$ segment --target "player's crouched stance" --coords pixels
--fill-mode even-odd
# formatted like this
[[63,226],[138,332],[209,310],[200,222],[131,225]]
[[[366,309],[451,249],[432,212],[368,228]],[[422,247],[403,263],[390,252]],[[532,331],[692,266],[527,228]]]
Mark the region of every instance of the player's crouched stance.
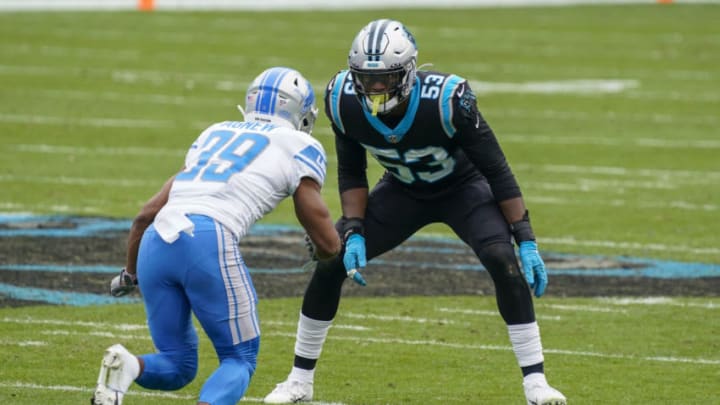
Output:
[[317,113],[312,86],[295,70],[277,67],[266,70],[252,82],[247,92],[244,122],[228,121],[214,124],[201,133],[187,153],[183,170],[166,182],[162,189],[148,201],[134,221],[129,233],[126,268],[111,281],[111,295],[122,296],[139,286],[145,307],[148,327],[157,352],[136,356],[119,344],[108,347],[103,356],[96,388],[91,405],[120,405],[132,382],[149,389],[178,390],[195,379],[198,367],[198,337],[192,321],[193,313],[213,344],[220,365],[205,382],[199,394],[197,405],[236,405],[245,394],[255,370],[261,335],[257,307],[257,297],[248,268],[241,255],[239,244],[252,225],[288,197],[292,196],[296,215],[312,243],[318,260],[335,257],[341,249],[341,242],[320,191],[326,175],[326,156],[321,144],[310,135]]
[[[413,35],[398,21],[382,19],[368,23],[357,35],[348,54],[348,68],[339,72],[330,80],[325,92],[325,111],[334,132],[342,216],[336,225],[344,243],[344,253],[333,260],[318,263],[304,295],[296,335],[293,365],[286,380],[277,385],[264,399],[265,403],[289,403],[312,400],[315,371],[323,346],[339,307],[343,283],[349,278],[364,285],[363,273],[367,262],[398,246],[419,230],[432,223],[444,223],[473,250],[493,280],[498,310],[505,323],[523,380],[523,389],[528,405],[566,405],[566,398],[546,381],[542,346],[532,298],[542,296],[548,281],[519,185],[492,130],[478,110],[476,98],[467,80],[456,75],[417,68],[417,47]],[[367,157],[368,153],[388,170],[371,190],[367,179]]]

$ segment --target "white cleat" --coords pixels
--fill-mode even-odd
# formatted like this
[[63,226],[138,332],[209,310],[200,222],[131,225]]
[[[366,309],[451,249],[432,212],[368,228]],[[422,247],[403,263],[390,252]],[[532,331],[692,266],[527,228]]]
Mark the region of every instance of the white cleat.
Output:
[[278,384],[277,384],[274,390],[264,398],[264,403],[273,404],[284,404],[311,401],[313,396],[313,384],[294,380],[288,380]]
[[96,388],[93,396],[91,400],[91,405],[121,405],[124,395],[139,373],[139,363],[137,359],[120,344],[116,344],[106,350],[102,360]]
[[557,390],[551,387],[547,382],[543,373],[534,373],[525,377],[523,383],[524,390],[528,405],[567,405],[567,400],[565,396]]

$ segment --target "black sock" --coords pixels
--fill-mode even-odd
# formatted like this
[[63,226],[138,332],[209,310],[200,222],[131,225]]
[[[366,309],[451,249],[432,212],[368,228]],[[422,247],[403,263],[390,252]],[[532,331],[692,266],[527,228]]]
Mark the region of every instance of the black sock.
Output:
[[[544,373],[544,363],[542,362],[537,364],[525,367],[521,367],[522,372],[524,377],[532,373]],[[296,358],[296,364],[297,362],[297,356]]]
[[309,359],[301,357],[296,355],[294,359],[294,365],[295,367],[307,370],[312,370],[316,367],[317,359]]

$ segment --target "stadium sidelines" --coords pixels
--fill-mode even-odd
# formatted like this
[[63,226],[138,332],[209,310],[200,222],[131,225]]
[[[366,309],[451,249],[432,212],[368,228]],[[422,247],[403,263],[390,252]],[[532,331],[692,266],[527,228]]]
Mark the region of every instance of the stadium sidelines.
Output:
[[523,7],[546,6],[592,5],[645,4],[700,3],[714,3],[714,0],[444,0],[440,2],[436,0],[345,0],[341,2],[334,0],[267,0],[263,1],[247,0],[107,0],[100,2],[93,0],[4,0],[0,5],[0,11],[85,10],[138,10],[142,11],[163,10],[321,10],[339,10],[397,8],[440,8],[463,7]]

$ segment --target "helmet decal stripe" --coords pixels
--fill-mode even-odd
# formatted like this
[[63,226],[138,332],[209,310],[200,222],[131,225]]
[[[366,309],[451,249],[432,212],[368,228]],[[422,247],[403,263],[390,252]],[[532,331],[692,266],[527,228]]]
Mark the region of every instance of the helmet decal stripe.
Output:
[[375,60],[378,61],[380,60],[380,55],[382,51],[382,39],[383,41],[385,31],[391,20],[382,20],[382,24],[376,32],[375,43],[374,48]]
[[275,114],[275,109],[277,101],[277,98],[279,94],[279,88],[282,81],[289,71],[288,69],[281,69],[278,76],[273,84],[273,90],[271,94],[271,99],[270,103],[271,109],[271,114]]
[[373,56],[372,56],[375,52],[373,48],[373,45],[375,41],[376,30],[378,21],[373,21],[370,25],[368,31],[366,47],[364,50],[365,54],[368,55],[368,60],[373,60]]
[[269,114],[274,114],[276,97],[278,92],[277,89],[280,83],[289,70],[285,69],[270,69],[262,80],[259,86],[260,94],[256,102],[256,111]]

